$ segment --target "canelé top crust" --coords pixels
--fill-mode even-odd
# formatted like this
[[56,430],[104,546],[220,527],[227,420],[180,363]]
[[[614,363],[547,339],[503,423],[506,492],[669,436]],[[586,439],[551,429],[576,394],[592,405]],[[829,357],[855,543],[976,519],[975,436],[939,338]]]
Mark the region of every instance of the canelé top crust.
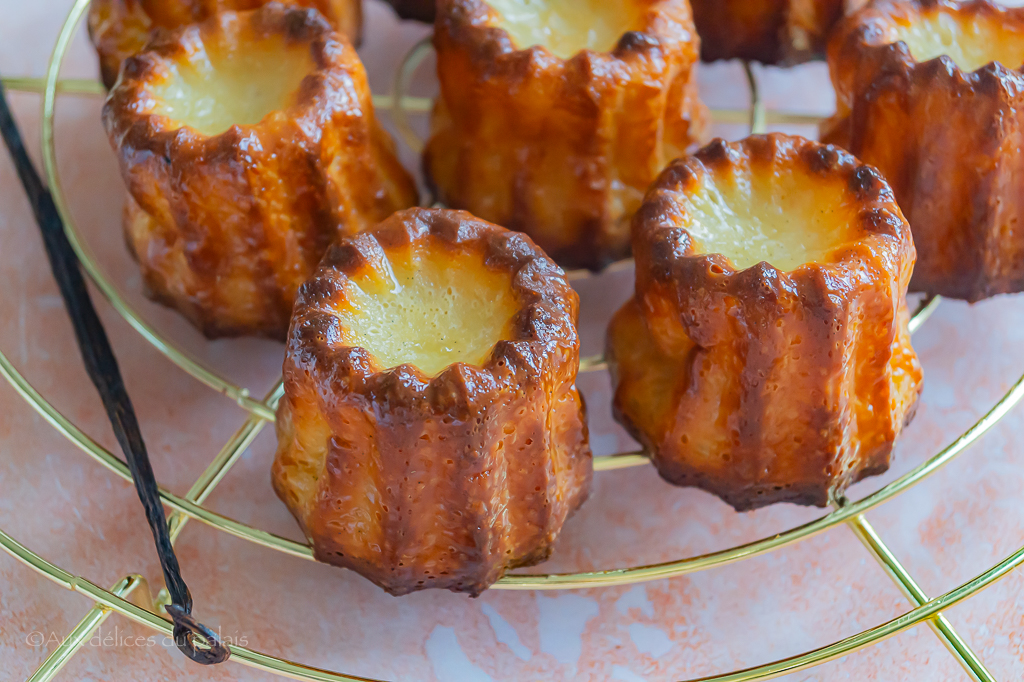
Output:
[[625,33],[643,30],[643,4],[632,2],[609,2],[598,0],[486,0],[494,14],[491,25],[506,30],[516,48],[521,50],[536,45],[544,46],[553,54],[567,60],[582,50],[611,52]]
[[692,155],[672,162],[652,187],[633,224],[635,248],[648,267],[637,267],[638,275],[652,275],[659,282],[675,271],[701,272],[715,282],[716,291],[743,272],[772,270],[785,277],[805,280],[813,269],[827,269],[838,275],[843,268],[860,269],[856,262],[863,259],[904,264],[908,275],[915,256],[908,228],[887,185],[873,168],[865,166],[841,149],[783,135],[753,136],[733,145],[719,139]]
[[166,119],[171,130],[176,126],[191,128],[201,135],[212,137],[227,131],[232,125],[257,126],[270,112],[286,110],[293,105],[295,96],[304,78],[316,69],[308,42],[288,40],[285,35],[271,34],[261,37],[259,41],[226,49],[222,44],[205,42],[200,58],[198,52],[187,64],[171,61],[168,78],[155,80],[148,85],[153,101],[151,112]]
[[368,270],[353,278],[347,293],[351,304],[339,310],[338,315],[343,326],[351,331],[350,344],[364,348],[374,356],[382,367],[391,368],[408,362],[428,375],[433,375],[458,361],[482,367],[497,342],[503,339],[517,306],[511,287],[510,275],[486,267],[485,263],[473,254],[452,253],[443,259],[416,249],[404,249],[395,253],[377,270]]
[[[679,0],[626,0],[614,3],[556,0],[528,5],[520,0],[439,0],[434,39],[441,89],[424,158],[428,179],[445,203],[531,236],[554,260],[567,266],[597,269],[629,254],[629,220],[658,171],[706,133],[706,110],[698,100],[693,68],[699,47],[687,2]],[[604,19],[587,23],[585,8],[592,8]]]
[[442,44],[449,42],[469,50],[474,59],[488,65],[492,74],[501,77],[515,76],[525,78],[539,71],[554,70],[576,80],[599,77],[628,79],[642,73],[651,73],[660,82],[665,61],[695,62],[699,47],[688,3],[675,0],[624,0],[612,4],[597,0],[545,0],[529,3],[519,0],[439,0],[435,43]]
[[[173,30],[185,25],[202,22],[221,11],[235,11],[250,10],[266,4],[266,0],[93,0],[90,4],[88,23],[90,36],[99,53],[102,79],[108,89],[113,87],[124,59],[143,50],[147,42],[161,31]],[[278,0],[283,4],[316,9],[339,31],[354,43],[359,44],[362,21],[362,0]]]
[[987,0],[960,2],[953,0],[877,0],[869,6],[847,18],[837,29],[829,45],[829,61],[837,97],[837,113],[831,118],[832,123],[845,121],[858,94],[884,76],[888,82],[878,84],[875,89],[891,93],[898,87],[908,97],[912,88],[957,91],[1005,100],[1017,100],[1024,85],[1024,8],[1001,7]]
[[610,330],[609,357],[616,382],[616,416],[650,450],[662,476],[675,483],[705,487],[741,510],[781,501],[825,505],[831,494],[866,474],[884,471],[897,433],[912,413],[920,389],[921,369],[909,344],[905,294],[916,256],[910,232],[889,188],[877,172],[838,148],[782,135],[767,135],[732,144],[717,140],[690,157],[674,161],[654,184],[633,221],[637,297],[617,317]]
[[121,84],[111,92],[103,109],[106,129],[125,147],[181,157],[187,149],[203,146],[192,153],[204,158],[235,142],[240,135],[231,133],[231,128],[279,128],[287,121],[293,121],[300,130],[306,125],[321,128],[324,120],[351,105],[340,96],[349,92],[339,81],[348,76],[354,61],[354,52],[337,43],[338,36],[324,19],[315,12],[292,10],[273,2],[260,11],[243,13],[225,12],[208,21],[156,39],[145,52],[128,59]]
[[902,75],[932,60],[946,57],[946,63],[927,67],[933,74],[936,67],[948,71],[959,70],[966,77],[973,73],[980,82],[982,67],[995,62],[1011,71],[1019,72],[1024,62],[1024,8],[1002,7],[987,0],[960,2],[956,0],[877,0],[869,6],[846,19],[837,30],[830,44],[830,51],[838,58],[830,62],[846,69],[855,68],[856,63],[861,64],[884,60],[888,69]]
[[[460,211],[412,209],[398,212],[378,226],[330,247],[316,275],[300,289],[290,332],[290,347],[303,355],[292,360],[313,373],[325,370],[354,390],[357,383],[372,393],[386,385],[412,403],[423,398],[421,391],[444,401],[467,390],[465,384],[453,394],[450,384],[467,382],[477,390],[500,390],[505,382],[541,382],[548,367],[572,356],[570,349],[579,346],[575,326],[579,299],[560,270],[523,235],[505,230]],[[377,322],[365,302],[375,296],[375,306],[387,307],[390,320]],[[434,314],[447,308],[447,321],[435,319]],[[443,305],[435,304],[433,297],[446,299]],[[385,339],[401,335],[402,341]]]

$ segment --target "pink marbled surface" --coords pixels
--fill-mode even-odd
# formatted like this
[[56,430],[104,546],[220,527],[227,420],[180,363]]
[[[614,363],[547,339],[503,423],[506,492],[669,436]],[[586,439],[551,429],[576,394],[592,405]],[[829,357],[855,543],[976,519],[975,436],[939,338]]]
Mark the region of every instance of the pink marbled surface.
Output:
[[[477,600],[438,591],[394,599],[354,574],[273,553],[192,522],[179,540],[179,553],[202,620],[248,646],[308,664],[377,678],[447,682],[538,679],[648,681],[693,678],[766,662],[831,642],[905,612],[910,607],[847,528],[841,526],[798,545],[727,567],[639,586],[554,593],[489,592]],[[58,565],[104,586],[128,572],[141,572],[158,585],[159,566],[132,486],[110,474],[48,427],[5,383],[0,388],[0,527]],[[1017,409],[965,455],[919,486],[867,516],[931,596],[946,591],[1015,550],[1024,539],[1023,469],[1016,437],[1024,426],[1024,410]],[[820,515],[819,511],[784,505],[741,516],[704,492],[672,488],[643,468],[597,474],[592,499],[568,525],[555,557],[543,569],[580,570],[660,561],[701,553],[769,535]],[[857,498],[923,461],[968,426],[1024,372],[1024,299],[1005,297],[973,306],[946,302],[914,339],[928,376],[922,406],[901,444],[893,470],[850,491]],[[103,444],[114,448],[113,436],[80,361],[30,213],[6,154],[0,154],[0,347],[50,401]],[[142,299],[137,272],[123,249],[119,221],[123,190],[98,120],[99,98],[61,97],[58,108],[59,161],[72,210],[103,265],[143,316],[210,365],[262,395],[278,372],[282,347],[266,341],[205,342],[176,316]],[[99,304],[141,418],[159,480],[181,495],[243,419],[241,410],[179,371],[131,330],[104,302]],[[26,678],[90,605],[87,599],[56,587],[7,555],[0,553],[0,679]],[[271,677],[234,664],[203,670],[161,645],[131,646],[124,639],[149,632],[115,615],[102,628],[122,644],[87,646],[61,674],[68,680],[263,680]],[[850,657],[784,678],[794,680],[959,680],[964,674],[927,627],[919,627]],[[1017,573],[948,614],[954,625],[1000,680],[1024,678],[1024,611],[1018,603],[1023,577]],[[274,443],[268,431],[248,451],[207,503],[218,512],[297,539],[295,523],[271,491],[268,472]],[[39,76],[70,0],[0,0],[0,74]],[[377,92],[388,92],[394,65],[425,28],[396,22],[376,0],[368,0],[368,39],[362,51]],[[763,75],[768,103],[793,110],[828,113],[832,97],[822,65]],[[630,290],[627,273],[581,285],[586,352],[599,350],[605,319]],[[580,382],[590,401],[595,446],[601,455],[630,445],[609,419],[607,379],[590,375]],[[706,99],[715,106],[743,105],[743,77],[735,64],[705,69],[701,78]],[[39,96],[13,93],[10,98],[37,161]],[[80,35],[64,75],[92,77],[96,60]]]

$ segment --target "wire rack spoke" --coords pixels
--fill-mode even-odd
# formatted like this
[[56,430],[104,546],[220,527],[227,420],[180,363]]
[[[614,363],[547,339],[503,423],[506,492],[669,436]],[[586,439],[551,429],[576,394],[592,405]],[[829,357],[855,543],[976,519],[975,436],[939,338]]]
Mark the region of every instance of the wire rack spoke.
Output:
[[[928,597],[891,550],[882,540],[863,515],[857,515],[848,521],[847,525],[868,550],[913,606],[918,607],[928,602]],[[927,622],[943,644],[971,678],[977,682],[997,682],[980,659],[956,631],[946,617],[940,612]],[[842,498],[836,505],[842,507],[848,503]]]

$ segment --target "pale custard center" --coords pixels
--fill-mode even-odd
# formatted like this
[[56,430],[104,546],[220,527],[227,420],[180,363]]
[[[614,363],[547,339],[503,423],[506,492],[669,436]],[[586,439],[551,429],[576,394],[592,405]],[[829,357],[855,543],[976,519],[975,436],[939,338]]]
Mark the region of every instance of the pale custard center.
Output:
[[233,49],[218,49],[214,46],[191,45],[187,60],[170,60],[167,76],[150,88],[155,102],[151,113],[168,117],[181,126],[188,126],[204,135],[213,136],[224,132],[234,125],[251,125],[259,123],[267,114],[290,107],[301,81],[314,69],[309,44],[289,44],[280,36],[250,41],[243,40]]
[[499,18],[496,24],[508,33],[517,49],[526,49],[535,45],[541,45],[560,58],[567,59],[585,49],[601,52],[612,51],[624,33],[643,29],[642,14],[632,0],[487,0]]
[[703,174],[700,188],[682,199],[683,226],[697,241],[697,253],[717,253],[727,256],[736,268],[743,270],[764,261],[783,272],[792,271],[801,265],[823,259],[830,251],[853,238],[855,231],[851,224],[854,206],[841,179],[816,176],[786,168],[751,173],[749,168],[742,167],[726,172]]
[[1012,69],[1020,67],[1024,62],[1024,35],[1005,27],[993,17],[963,15],[940,9],[923,16],[911,23],[901,24],[896,28],[897,39],[906,43],[914,59],[919,63],[945,55],[951,58],[962,71],[972,72],[993,61]]
[[458,362],[482,367],[497,342],[508,338],[512,320],[518,309],[509,274],[488,268],[478,256],[462,254],[434,254],[412,251],[400,259],[393,259],[383,266],[388,271],[351,280],[345,294],[346,304],[338,314],[341,323],[348,331],[346,342],[365,349],[377,359],[383,369],[409,363],[431,376]]

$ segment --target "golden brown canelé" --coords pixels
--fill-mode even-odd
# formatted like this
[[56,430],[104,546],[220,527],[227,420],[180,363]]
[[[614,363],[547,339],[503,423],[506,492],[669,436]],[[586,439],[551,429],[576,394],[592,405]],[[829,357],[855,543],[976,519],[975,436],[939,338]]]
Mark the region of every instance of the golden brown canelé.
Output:
[[225,12],[152,43],[146,51],[129,59],[104,108],[104,123],[129,191],[124,221],[127,244],[140,265],[148,295],[181,312],[208,336],[255,334],[284,339],[297,287],[312,273],[331,240],[372,226],[392,212],[418,203],[415,185],[394,154],[392,141],[376,122],[365,72],[353,48],[315,12],[271,4],[252,12]]
[[511,229],[527,233],[555,260],[564,266],[597,269],[629,254],[629,218],[658,172],[705,131],[706,111],[698,99],[693,69],[699,47],[686,0],[488,0],[439,0],[434,39],[441,93],[432,117],[432,134],[425,151],[424,167],[440,201]]
[[912,415],[921,387],[921,368],[911,345],[905,296],[915,257],[910,231],[888,187],[877,172],[838,148],[782,135],[768,135],[730,144],[717,140],[690,157],[672,162],[653,186],[633,221],[636,296],[615,315],[608,330],[607,351],[615,389],[613,408],[617,419],[646,447],[663,478],[677,485],[703,487],[741,511],[781,501],[822,506],[857,479],[887,470],[894,440]]
[[769,64],[792,65],[818,58],[824,57],[827,40],[835,24],[852,8],[863,4],[868,0],[690,0],[696,27],[701,39],[701,56],[704,61],[743,59]]
[[[267,0],[91,0],[88,17],[88,27],[90,36],[99,56],[101,76],[106,88],[112,88],[117,79],[122,62],[128,57],[142,51],[149,40],[162,30],[173,30],[187,25],[204,21],[224,10],[238,11],[255,9],[267,3]],[[362,25],[362,0],[278,0],[283,4],[316,9],[339,31],[354,43],[358,44]]]
[[592,468],[584,408],[575,383],[579,362],[578,299],[559,268],[525,236],[476,219],[462,211],[414,209],[397,213],[378,226],[330,247],[316,275],[301,288],[295,308],[284,366],[284,394],[277,415],[278,450],[273,469],[274,488],[298,520],[318,560],[353,569],[395,595],[432,587],[479,594],[510,568],[538,563],[548,557],[565,520],[588,497]]
[[1001,8],[988,2],[897,2],[879,0],[842,23],[829,47],[829,65],[837,96],[837,114],[822,126],[822,139],[842,146],[878,169],[889,182],[912,228],[918,257],[910,289],[974,302],[998,294],[1024,291],[1024,157],[1021,153],[1024,134],[1024,8]]

